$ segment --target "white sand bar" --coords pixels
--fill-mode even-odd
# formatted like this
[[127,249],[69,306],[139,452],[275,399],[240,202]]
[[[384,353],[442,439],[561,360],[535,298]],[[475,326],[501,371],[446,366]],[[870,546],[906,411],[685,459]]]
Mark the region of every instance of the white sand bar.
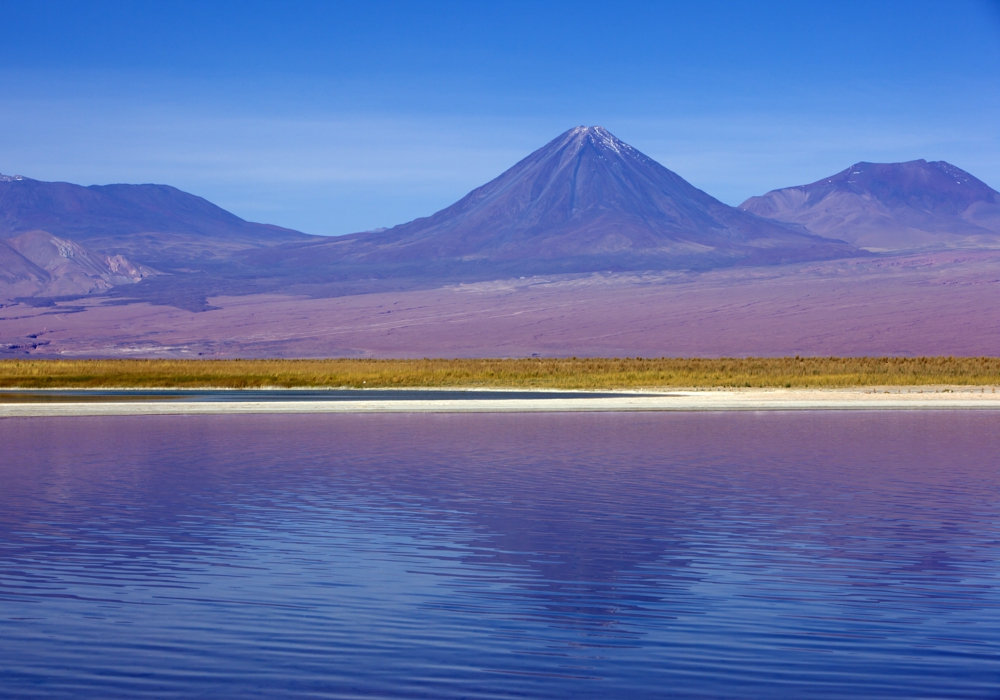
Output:
[[672,391],[668,394],[623,393],[616,396],[569,398],[563,392],[559,397],[518,399],[509,398],[372,400],[357,399],[345,400],[250,401],[130,400],[126,397],[120,400],[96,402],[22,403],[0,403],[0,418],[59,416],[102,416],[125,415],[342,413],[463,413],[564,412],[788,410],[837,410],[1000,409],[1000,394],[992,387],[918,388],[917,389],[772,389]]

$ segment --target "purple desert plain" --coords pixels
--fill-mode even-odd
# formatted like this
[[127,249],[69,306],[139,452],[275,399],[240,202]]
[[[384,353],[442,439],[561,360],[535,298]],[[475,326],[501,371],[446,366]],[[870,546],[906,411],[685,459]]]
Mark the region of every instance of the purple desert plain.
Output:
[[989,355],[1000,353],[1000,193],[947,162],[862,163],[811,185],[778,190],[731,208],[599,127],[575,127],[441,212],[393,228],[327,239],[243,220],[197,197],[158,184],[88,187],[4,177],[0,189],[0,350],[9,356],[332,357],[655,355],[930,354]]

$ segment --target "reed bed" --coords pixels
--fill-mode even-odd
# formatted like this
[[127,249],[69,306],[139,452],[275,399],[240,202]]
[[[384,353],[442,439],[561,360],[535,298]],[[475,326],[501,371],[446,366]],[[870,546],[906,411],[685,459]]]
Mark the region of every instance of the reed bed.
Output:
[[0,360],[0,388],[303,388],[310,387],[413,388],[454,387],[568,389],[596,389],[826,387],[960,385],[1000,385],[1000,357],[928,357],[906,358],[872,357],[783,357],[703,359],[651,358],[414,359],[410,360],[349,359],[311,360]]

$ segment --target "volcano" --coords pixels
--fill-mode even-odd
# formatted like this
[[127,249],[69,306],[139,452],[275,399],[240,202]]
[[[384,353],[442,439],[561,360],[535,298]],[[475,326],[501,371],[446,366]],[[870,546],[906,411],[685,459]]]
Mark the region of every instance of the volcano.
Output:
[[852,256],[858,252],[847,243],[810,234],[802,227],[770,220],[723,204],[601,127],[577,127],[569,130],[455,204],[432,215],[387,230],[354,234],[318,243],[284,246],[277,250],[250,252],[247,258],[300,270],[321,266],[333,276],[348,275],[458,278],[551,273],[653,269],[702,269],[739,264],[770,264]]
[[902,163],[858,163],[837,174],[811,184],[775,190],[762,196],[750,198],[739,207],[744,211],[783,222],[802,225],[815,234],[841,239],[870,250],[891,251],[926,248],[981,247],[1000,248],[1000,193],[960,168],[943,161],[916,160]]

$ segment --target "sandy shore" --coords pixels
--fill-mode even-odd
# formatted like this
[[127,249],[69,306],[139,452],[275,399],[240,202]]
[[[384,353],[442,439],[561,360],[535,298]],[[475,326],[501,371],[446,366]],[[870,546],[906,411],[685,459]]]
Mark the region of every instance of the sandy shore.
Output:
[[0,403],[0,418],[58,416],[213,414],[362,413],[475,413],[498,412],[559,412],[797,410],[841,410],[1000,409],[1000,395],[991,387],[925,388],[919,389],[843,389],[813,390],[803,389],[674,391],[667,395],[624,393],[609,397],[566,398],[564,394],[557,398],[505,399],[486,398],[447,400],[428,398],[400,400],[380,399],[270,401],[130,401],[126,399],[96,403]]

